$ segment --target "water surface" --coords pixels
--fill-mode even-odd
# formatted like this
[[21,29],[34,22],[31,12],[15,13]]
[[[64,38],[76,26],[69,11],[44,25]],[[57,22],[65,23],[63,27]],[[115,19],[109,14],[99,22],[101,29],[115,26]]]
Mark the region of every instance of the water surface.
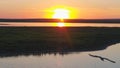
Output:
[[[120,56],[119,51],[120,47],[120,43],[116,43],[118,44],[115,44],[109,47],[105,50],[98,51],[84,52],[75,52],[68,54],[61,55],[59,54],[53,54],[37,55],[31,55],[25,56],[23,55],[15,57],[16,56],[10,57],[1,57],[0,60],[0,67],[3,68],[119,68],[120,66]],[[99,55],[110,59],[116,61],[116,63],[112,63],[108,61],[102,61],[98,58],[94,58],[88,55],[89,54]]]
[[[35,22],[31,23],[27,22],[28,23],[24,22],[18,22],[20,23],[16,22],[10,22],[12,23],[8,22],[0,22],[0,26],[9,26],[16,27],[14,26],[21,27],[52,27],[50,26],[54,27],[58,26],[58,24],[54,22],[55,23],[43,23],[45,22],[41,23],[37,23]],[[68,27],[87,27],[85,26],[94,27],[120,27],[120,24],[112,23],[65,23],[65,26]]]

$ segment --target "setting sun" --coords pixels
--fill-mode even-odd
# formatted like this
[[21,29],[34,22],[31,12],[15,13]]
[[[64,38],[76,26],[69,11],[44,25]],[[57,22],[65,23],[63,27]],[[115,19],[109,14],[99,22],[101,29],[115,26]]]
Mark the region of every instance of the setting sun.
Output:
[[69,14],[69,10],[65,9],[60,8],[62,9],[58,8],[60,9],[55,9],[54,12],[53,18],[64,19],[66,19],[70,17]]

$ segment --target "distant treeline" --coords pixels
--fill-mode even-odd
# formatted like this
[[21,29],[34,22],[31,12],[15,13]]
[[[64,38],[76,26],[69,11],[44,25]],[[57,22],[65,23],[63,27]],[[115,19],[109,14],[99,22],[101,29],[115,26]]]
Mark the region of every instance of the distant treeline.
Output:
[[0,22],[48,22],[46,23],[50,22],[48,23],[53,22],[60,22],[73,23],[120,23],[120,19],[62,19],[64,20],[58,19],[0,19]]

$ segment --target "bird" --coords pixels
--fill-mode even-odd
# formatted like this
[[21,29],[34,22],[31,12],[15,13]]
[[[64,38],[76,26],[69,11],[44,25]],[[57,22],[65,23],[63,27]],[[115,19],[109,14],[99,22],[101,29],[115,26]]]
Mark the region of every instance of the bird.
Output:
[[99,58],[103,61],[106,60],[113,63],[117,63],[116,62],[107,58],[102,57],[100,56],[89,54],[89,56],[97,58]]

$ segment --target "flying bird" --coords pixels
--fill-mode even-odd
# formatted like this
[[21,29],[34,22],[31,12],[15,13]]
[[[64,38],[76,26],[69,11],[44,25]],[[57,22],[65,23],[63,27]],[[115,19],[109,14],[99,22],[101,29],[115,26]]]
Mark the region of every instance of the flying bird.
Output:
[[97,58],[99,58],[103,61],[106,60],[113,63],[117,63],[116,62],[107,58],[102,57],[100,56],[89,54],[89,56]]

